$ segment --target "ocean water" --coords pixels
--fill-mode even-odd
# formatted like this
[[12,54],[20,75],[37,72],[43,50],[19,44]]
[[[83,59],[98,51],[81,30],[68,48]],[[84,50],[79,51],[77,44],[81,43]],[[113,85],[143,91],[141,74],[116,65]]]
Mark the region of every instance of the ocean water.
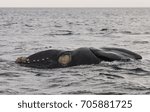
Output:
[[[11,8],[7,9],[2,7],[0,10],[0,94],[15,94],[19,95],[21,94],[26,95],[43,94],[82,94],[115,95],[130,94],[128,95],[137,94],[150,94],[150,12],[150,8],[125,8],[77,8],[79,9],[71,8],[32,8],[25,9],[17,8],[19,9]],[[23,67],[14,63],[15,59],[20,56],[27,56],[37,52],[49,49],[56,49],[73,50],[80,47],[93,47],[97,48],[106,47],[116,47],[128,49],[140,54],[143,58],[142,60],[125,62],[105,62],[95,65],[83,65],[65,68],[53,69],[39,69]]]

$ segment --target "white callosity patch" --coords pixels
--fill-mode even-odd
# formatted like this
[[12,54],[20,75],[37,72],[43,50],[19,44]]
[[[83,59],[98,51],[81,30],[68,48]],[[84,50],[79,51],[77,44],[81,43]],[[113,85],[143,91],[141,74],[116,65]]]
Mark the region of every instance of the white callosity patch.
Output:
[[16,63],[26,63],[28,59],[25,57],[19,57],[16,59]]
[[63,55],[59,57],[58,62],[64,66],[66,66],[71,60],[71,56],[69,55]]

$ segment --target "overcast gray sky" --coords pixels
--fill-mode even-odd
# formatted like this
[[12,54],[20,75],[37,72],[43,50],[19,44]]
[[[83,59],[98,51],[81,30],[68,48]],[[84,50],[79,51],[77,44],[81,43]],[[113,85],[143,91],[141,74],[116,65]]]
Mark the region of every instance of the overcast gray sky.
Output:
[[0,0],[0,7],[150,7],[150,0]]
[[0,0],[0,7],[150,7],[150,0]]

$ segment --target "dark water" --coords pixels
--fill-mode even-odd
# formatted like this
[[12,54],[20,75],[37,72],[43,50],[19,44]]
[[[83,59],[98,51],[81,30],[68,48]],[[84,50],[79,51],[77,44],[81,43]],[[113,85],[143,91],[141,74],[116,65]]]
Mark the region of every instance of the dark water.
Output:
[[[150,9],[105,9],[88,9],[82,8],[84,9],[0,9],[0,94],[105,94],[150,94],[150,23]],[[78,66],[66,68],[54,69],[37,69],[22,67],[14,63],[14,60],[19,56],[27,56],[36,52],[53,48],[67,50],[71,50],[80,47],[93,47],[97,48],[104,47],[116,47],[129,49],[140,54],[144,58],[140,61],[120,62],[103,62],[97,65],[92,65]]]

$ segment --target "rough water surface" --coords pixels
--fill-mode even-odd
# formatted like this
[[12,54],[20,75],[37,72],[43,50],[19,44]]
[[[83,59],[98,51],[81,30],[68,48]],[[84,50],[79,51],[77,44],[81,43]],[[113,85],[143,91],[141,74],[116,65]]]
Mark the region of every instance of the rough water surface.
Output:
[[[32,9],[28,8],[28,9],[1,8],[0,11],[0,94],[24,94],[22,95],[33,94],[82,94],[112,95],[133,94],[150,94],[150,23],[150,8],[131,9],[113,8],[95,9],[90,8],[72,9],[74,8],[62,9],[59,8],[55,9],[42,9],[38,8]],[[13,63],[18,56],[27,56],[36,52],[49,49],[57,49],[72,50],[80,47],[93,47],[97,48],[106,47],[113,47],[126,48],[142,55],[143,59],[138,61],[122,62],[105,62],[95,65],[85,65],[56,69],[38,69],[23,67]]]

